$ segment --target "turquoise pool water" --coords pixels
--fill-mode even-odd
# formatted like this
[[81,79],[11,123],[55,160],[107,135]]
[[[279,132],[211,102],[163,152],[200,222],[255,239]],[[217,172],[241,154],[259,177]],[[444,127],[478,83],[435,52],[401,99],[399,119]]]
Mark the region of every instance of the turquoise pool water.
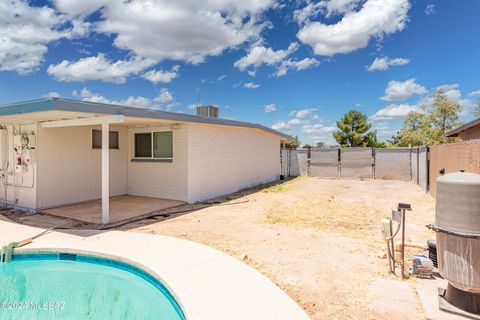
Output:
[[57,319],[140,319],[181,320],[185,318],[178,304],[170,293],[158,280],[147,273],[135,267],[118,261],[86,256],[66,254],[23,254],[15,256],[11,262],[0,265],[0,319],[26,319],[30,320]]

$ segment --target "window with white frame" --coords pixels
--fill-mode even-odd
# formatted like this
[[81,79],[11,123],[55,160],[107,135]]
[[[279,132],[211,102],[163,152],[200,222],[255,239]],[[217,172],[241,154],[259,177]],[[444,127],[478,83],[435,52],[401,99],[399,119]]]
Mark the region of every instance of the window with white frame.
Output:
[[159,132],[142,132],[134,133],[134,159],[173,159],[173,135],[172,131],[161,131]]

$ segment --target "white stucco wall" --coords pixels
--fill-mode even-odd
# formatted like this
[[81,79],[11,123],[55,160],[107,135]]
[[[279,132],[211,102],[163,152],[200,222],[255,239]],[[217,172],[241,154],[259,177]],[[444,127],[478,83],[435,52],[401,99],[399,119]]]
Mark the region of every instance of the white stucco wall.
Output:
[[[129,141],[128,164],[128,194],[141,196],[156,197],[184,201],[188,201],[188,134],[189,126],[182,124],[177,129],[171,130],[170,126],[166,126],[129,129],[128,136]],[[173,131],[173,160],[171,163],[149,162],[132,162],[133,156],[133,134],[136,132],[149,132],[151,131]]]
[[[83,126],[79,127],[51,128],[39,128],[37,137],[38,177],[38,201],[37,208],[45,208],[101,198],[101,149],[92,149],[92,129],[100,129],[100,126]],[[111,126],[110,131],[119,131],[119,150],[110,149],[110,196],[127,194],[127,128]]]
[[280,137],[257,130],[235,127],[204,125],[190,125],[188,133],[188,150],[189,154],[188,171],[188,202],[194,202],[212,198],[231,193],[241,189],[262,183],[273,181],[279,178],[280,170]]
[[[12,205],[27,209],[32,209],[36,208],[37,200],[37,186],[36,182],[37,178],[37,165],[35,161],[29,163],[27,172],[23,174],[15,174],[15,179],[13,174],[18,155],[14,153],[13,146],[13,134],[32,134],[33,132],[32,140],[36,140],[37,128],[37,124],[29,124],[20,126],[4,125],[6,136],[5,142],[6,152],[6,161],[8,161],[8,166],[6,176],[6,180],[0,178],[0,198],[7,201]],[[31,160],[36,158],[36,150],[30,150]],[[6,189],[2,181],[7,181],[8,185]],[[4,147],[1,140],[0,142],[0,148]],[[15,182],[16,187],[12,187]]]

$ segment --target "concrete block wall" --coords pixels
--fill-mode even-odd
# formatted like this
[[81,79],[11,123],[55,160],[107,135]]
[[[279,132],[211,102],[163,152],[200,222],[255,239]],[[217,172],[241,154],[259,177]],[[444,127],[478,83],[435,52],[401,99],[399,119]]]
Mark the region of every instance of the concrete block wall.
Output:
[[430,193],[435,197],[435,181],[439,174],[440,169],[444,168],[447,173],[463,170],[474,173],[480,174],[480,140],[473,140],[447,144],[431,146],[429,155],[430,161]]
[[397,180],[401,180],[408,181],[412,180],[411,170],[411,152],[412,152],[410,148],[387,148],[383,149],[377,148],[375,151],[375,179]]
[[280,137],[257,130],[225,126],[197,125],[190,125],[188,133],[188,202],[195,202],[231,193],[247,187],[278,180],[280,172]]

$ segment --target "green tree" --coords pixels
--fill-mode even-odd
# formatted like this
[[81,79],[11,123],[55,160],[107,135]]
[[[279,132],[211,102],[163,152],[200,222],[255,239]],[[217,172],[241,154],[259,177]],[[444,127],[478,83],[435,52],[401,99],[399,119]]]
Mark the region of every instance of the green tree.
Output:
[[367,122],[368,117],[367,115],[355,110],[351,110],[345,114],[342,119],[336,122],[339,131],[334,132],[333,136],[342,147],[350,147],[373,146],[377,144],[376,131],[369,131],[372,125]]
[[439,130],[442,134],[451,129],[459,125],[459,113],[461,110],[460,106],[458,102],[453,102],[449,101],[445,93],[442,89],[440,89],[433,93],[433,97],[434,101],[432,105],[425,107],[429,113],[431,123],[433,127]]
[[285,148],[294,149],[299,148],[301,144],[300,140],[299,139],[297,135],[296,137],[295,135],[294,140],[288,141],[290,142],[285,143]]
[[392,137],[391,145],[403,147],[426,145],[431,145],[454,141],[454,138],[447,138],[444,136],[445,132],[450,130],[459,125],[459,114],[461,110],[460,105],[456,102],[449,101],[444,91],[440,89],[433,93],[431,105],[421,106],[420,112],[412,111],[408,114],[404,121],[403,126],[397,134]]

